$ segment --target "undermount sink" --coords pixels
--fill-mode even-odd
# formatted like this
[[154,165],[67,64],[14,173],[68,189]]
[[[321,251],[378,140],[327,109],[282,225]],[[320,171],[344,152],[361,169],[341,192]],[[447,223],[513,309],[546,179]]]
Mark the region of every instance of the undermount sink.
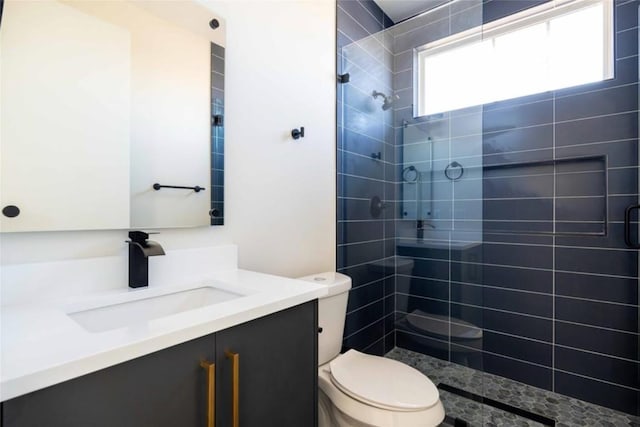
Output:
[[101,332],[137,324],[183,312],[229,301],[245,296],[245,294],[235,292],[213,286],[203,286],[198,288],[189,289],[161,295],[152,295],[125,302],[110,303],[96,307],[66,313],[67,315],[86,330],[90,332]]

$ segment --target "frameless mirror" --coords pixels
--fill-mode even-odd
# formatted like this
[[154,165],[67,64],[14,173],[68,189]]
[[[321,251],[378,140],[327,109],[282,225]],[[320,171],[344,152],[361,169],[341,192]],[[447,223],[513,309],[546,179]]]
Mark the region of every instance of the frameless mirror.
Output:
[[69,1],[63,0],[29,1],[4,1],[0,31],[0,208],[0,228],[2,232],[187,227],[222,224],[223,181],[224,51],[224,21],[204,6],[190,1]]

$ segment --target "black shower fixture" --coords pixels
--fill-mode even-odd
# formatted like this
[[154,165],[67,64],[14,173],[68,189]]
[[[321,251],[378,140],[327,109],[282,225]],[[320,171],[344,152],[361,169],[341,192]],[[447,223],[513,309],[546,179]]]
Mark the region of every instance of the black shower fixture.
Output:
[[218,20],[214,18],[209,22],[209,26],[213,29],[215,30],[216,29],[220,26],[220,24]]
[[382,97],[384,101],[383,102],[382,109],[385,111],[389,109],[395,101],[399,99],[399,95],[392,95],[388,96],[383,93],[374,90],[372,93],[373,98],[376,99],[379,97]]

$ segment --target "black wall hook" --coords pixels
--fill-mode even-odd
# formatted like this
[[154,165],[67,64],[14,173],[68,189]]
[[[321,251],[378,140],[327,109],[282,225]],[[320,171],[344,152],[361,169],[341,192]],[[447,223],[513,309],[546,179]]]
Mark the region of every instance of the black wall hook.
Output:
[[291,135],[294,140],[296,140],[305,136],[304,129],[304,127],[300,127],[300,129],[294,129],[291,131]]

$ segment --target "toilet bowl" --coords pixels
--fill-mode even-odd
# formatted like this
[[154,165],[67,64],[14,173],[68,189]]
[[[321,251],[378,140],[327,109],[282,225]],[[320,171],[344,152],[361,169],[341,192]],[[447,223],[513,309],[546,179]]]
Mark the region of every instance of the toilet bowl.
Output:
[[439,425],[445,417],[444,409],[440,400],[438,389],[427,377],[417,370],[403,363],[382,357],[370,355],[351,350],[340,355],[348,295],[352,279],[339,273],[330,272],[300,278],[327,286],[328,294],[319,300],[319,367],[318,372],[319,394],[319,427],[431,427]]

